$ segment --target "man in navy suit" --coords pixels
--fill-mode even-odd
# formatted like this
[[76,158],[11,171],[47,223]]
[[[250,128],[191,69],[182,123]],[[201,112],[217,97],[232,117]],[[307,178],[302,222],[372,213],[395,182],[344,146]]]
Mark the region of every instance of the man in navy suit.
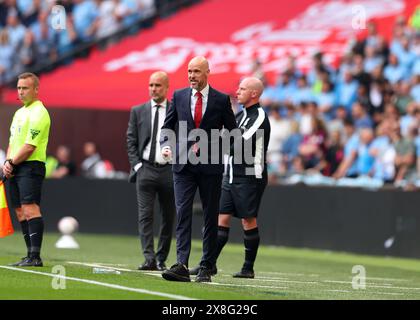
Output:
[[[229,96],[217,91],[208,85],[209,64],[206,58],[199,56],[192,59],[188,65],[188,79],[191,87],[175,91],[162,130],[161,140],[162,154],[166,158],[173,158],[173,171],[175,198],[177,217],[176,227],[177,253],[177,263],[161,274],[165,280],[190,282],[188,263],[191,248],[192,208],[195,193],[198,187],[203,209],[204,220],[203,237],[203,254],[196,280],[198,282],[211,282],[211,269],[215,266],[216,258],[218,223],[219,202],[223,169],[221,138],[211,133],[215,130],[227,129],[229,131],[237,127]],[[205,133],[209,142],[205,142],[200,140],[192,139],[190,134],[196,132]],[[175,142],[165,134],[169,131],[174,132]],[[197,128],[202,130],[192,131]],[[198,162],[192,159],[199,159]]]

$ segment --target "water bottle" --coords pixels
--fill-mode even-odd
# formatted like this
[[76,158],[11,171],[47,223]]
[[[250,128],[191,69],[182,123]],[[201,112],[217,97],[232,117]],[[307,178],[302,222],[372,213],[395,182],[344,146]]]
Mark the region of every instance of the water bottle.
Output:
[[93,273],[98,274],[121,274],[121,272],[117,270],[109,268],[102,268],[94,267],[93,269]]

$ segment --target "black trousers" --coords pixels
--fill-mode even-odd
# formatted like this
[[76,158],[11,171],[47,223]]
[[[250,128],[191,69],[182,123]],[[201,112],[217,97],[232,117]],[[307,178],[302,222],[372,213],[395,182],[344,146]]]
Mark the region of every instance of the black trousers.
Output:
[[210,268],[215,264],[216,260],[215,255],[217,247],[217,232],[219,208],[219,201],[221,189],[222,174],[210,175],[195,171],[192,166],[187,165],[180,173],[174,173],[174,182],[177,217],[176,231],[177,247],[177,262],[188,265],[191,248],[192,224],[192,209],[194,197],[198,187],[203,209],[203,252],[201,265]]
[[[136,183],[138,210],[138,229],[144,256],[146,260],[166,261],[170,249],[175,215],[175,207],[173,182],[171,166],[167,165],[163,167],[156,167],[144,161],[142,167],[138,170]],[[154,212],[154,206],[156,195],[158,198],[161,221],[158,236],[158,246],[155,254],[154,245],[154,234],[153,230]]]

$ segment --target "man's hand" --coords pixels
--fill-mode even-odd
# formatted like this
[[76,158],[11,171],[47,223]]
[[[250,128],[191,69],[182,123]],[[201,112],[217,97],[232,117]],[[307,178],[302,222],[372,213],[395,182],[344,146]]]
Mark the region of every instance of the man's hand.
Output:
[[165,148],[163,148],[161,153],[163,158],[167,161],[170,161],[172,158],[172,153],[169,147]]
[[3,169],[3,175],[8,179],[12,177],[12,175],[14,168],[10,162],[11,161],[6,161],[3,166],[2,171]]

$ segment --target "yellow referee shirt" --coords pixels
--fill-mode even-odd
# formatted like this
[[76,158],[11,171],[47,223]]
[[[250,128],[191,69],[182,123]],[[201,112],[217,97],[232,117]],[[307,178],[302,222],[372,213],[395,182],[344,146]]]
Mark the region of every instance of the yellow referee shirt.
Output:
[[46,159],[46,151],[48,143],[50,127],[50,119],[48,111],[44,106],[41,101],[37,100],[27,106],[24,106],[17,110],[13,118],[10,130],[9,146],[10,150],[9,158],[13,158],[24,144],[29,144],[35,146],[36,148],[29,158],[25,161],[40,161],[45,163]]

